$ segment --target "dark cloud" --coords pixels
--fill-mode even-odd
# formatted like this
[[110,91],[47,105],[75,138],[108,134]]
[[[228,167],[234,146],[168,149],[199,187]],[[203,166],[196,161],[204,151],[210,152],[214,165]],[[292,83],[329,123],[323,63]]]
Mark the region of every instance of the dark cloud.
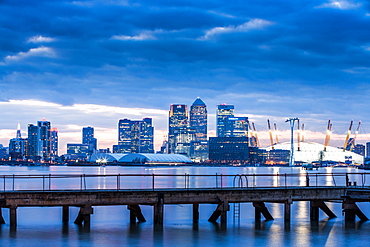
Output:
[[[298,112],[308,112],[322,111],[324,106],[328,115],[344,110],[358,114],[356,99],[366,99],[364,89],[369,79],[370,33],[367,29],[370,25],[369,7],[366,2],[342,1],[344,8],[333,8],[330,1],[317,0],[289,1],[187,1],[105,1],[101,0],[83,1],[33,1],[9,0],[0,2],[0,100],[19,99],[38,99],[67,105],[75,103],[90,103],[112,105],[150,107],[166,109],[170,103],[190,103],[198,95],[214,105],[226,101],[235,104],[249,105],[241,108],[247,113],[289,115]],[[253,94],[250,98],[240,96]],[[355,98],[347,95],[362,95]]]

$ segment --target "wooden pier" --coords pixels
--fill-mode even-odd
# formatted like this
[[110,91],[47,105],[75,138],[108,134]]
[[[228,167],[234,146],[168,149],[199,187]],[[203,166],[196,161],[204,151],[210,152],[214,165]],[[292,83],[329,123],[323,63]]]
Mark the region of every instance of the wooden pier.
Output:
[[[158,225],[163,225],[165,205],[176,204],[191,204],[193,209],[191,217],[196,223],[199,219],[199,204],[215,204],[215,210],[209,217],[210,222],[220,221],[220,225],[226,225],[227,219],[227,213],[230,209],[230,204],[243,203],[251,203],[255,209],[255,220],[260,221],[263,216],[267,220],[274,220],[273,216],[269,211],[265,203],[280,203],[284,205],[284,222],[289,225],[291,218],[291,205],[298,201],[310,201],[310,220],[319,221],[319,211],[321,210],[330,218],[337,217],[326,204],[326,202],[341,202],[346,221],[354,221],[357,217],[363,221],[368,219],[355,203],[360,202],[370,202],[370,188],[366,186],[358,187],[349,186],[346,178],[346,186],[311,186],[307,183],[303,186],[250,187],[239,187],[193,188],[188,183],[185,176],[184,183],[189,185],[184,188],[162,188],[134,189],[106,189],[44,190],[6,190],[7,186],[4,181],[4,190],[0,194],[0,223],[5,224],[2,214],[2,208],[9,208],[9,225],[14,228],[17,224],[17,208],[22,207],[61,207],[62,213],[62,221],[66,224],[69,220],[69,207],[80,207],[79,212],[74,222],[90,228],[90,219],[94,212],[94,207],[113,205],[126,205],[130,213],[130,223],[145,222],[146,219],[141,210],[141,205],[148,205],[153,206],[153,224]],[[43,188],[45,182],[43,179]]]

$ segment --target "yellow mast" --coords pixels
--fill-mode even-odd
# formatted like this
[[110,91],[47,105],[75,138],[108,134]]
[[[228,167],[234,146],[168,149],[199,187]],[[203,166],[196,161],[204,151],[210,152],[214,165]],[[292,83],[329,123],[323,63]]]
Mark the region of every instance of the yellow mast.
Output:
[[359,121],[357,128],[355,132],[354,138],[353,139],[352,144],[350,148],[350,151],[352,151],[354,147],[355,143],[355,141],[357,137],[361,123],[361,121]]
[[278,144],[278,133],[276,123],[274,123],[274,129],[276,141],[275,145],[276,144]]
[[305,140],[305,134],[304,125],[302,122],[302,128],[301,129],[302,133],[301,140],[303,143]]
[[324,145],[324,151],[326,151],[327,147],[328,146],[330,141],[331,132],[332,126],[331,121],[329,118],[326,132],[326,135]]
[[300,128],[300,123],[298,118],[297,123],[297,127],[298,129],[297,134],[298,148],[297,150],[300,151],[300,135],[301,135],[300,131],[301,133]]
[[253,132],[254,130],[254,135],[255,139],[256,147],[260,147],[259,141],[257,136],[257,132],[255,127],[254,122],[252,122]]
[[268,118],[267,120],[269,133],[271,148],[273,150],[274,150],[274,146],[272,132],[270,122]]
[[252,147],[256,147],[255,138],[254,139],[254,134],[253,130],[249,121],[247,122],[248,124],[248,130],[249,128],[248,134],[250,135],[251,145]]
[[343,148],[343,152],[346,151],[346,150],[348,143],[349,138],[351,133],[352,123],[353,125],[353,121],[352,119],[346,136],[345,142]]

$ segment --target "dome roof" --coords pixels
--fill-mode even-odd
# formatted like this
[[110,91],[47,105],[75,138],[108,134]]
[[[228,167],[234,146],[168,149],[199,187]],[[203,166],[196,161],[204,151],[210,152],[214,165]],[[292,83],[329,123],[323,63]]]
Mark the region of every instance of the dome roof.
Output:
[[91,156],[90,161],[93,162],[111,162],[134,163],[192,163],[192,161],[187,157],[183,155],[177,154],[159,154],[137,153],[123,154],[115,153],[98,153]]

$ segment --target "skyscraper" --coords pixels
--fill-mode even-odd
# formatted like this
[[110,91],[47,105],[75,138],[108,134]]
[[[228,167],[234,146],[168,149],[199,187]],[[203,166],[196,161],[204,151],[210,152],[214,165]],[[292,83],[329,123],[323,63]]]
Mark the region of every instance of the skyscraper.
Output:
[[16,138],[10,139],[9,144],[9,154],[12,160],[13,159],[23,159],[27,154],[27,138],[23,138],[21,137],[21,133],[20,124],[18,124],[16,135]]
[[56,128],[52,128],[50,131],[50,147],[51,145],[50,153],[51,151],[50,155],[53,159],[54,158],[58,157],[58,129]]
[[223,104],[219,105],[218,104],[217,115],[217,137],[224,137],[226,136],[225,132],[226,130],[225,128],[227,119],[230,117],[234,117],[234,105],[230,105]]
[[195,130],[195,141],[203,141],[207,140],[207,108],[204,102],[198,97],[193,103],[191,106],[190,113],[190,127]]
[[94,138],[94,128],[89,126],[88,127],[84,127],[82,130],[82,144],[86,144],[89,145],[89,152],[90,154],[97,150],[97,140],[98,139]]
[[[37,125],[29,124],[28,127],[28,154],[31,158],[35,159],[39,159],[48,160],[51,158],[52,154],[51,149],[52,151],[51,139],[52,141],[51,134],[51,123],[44,119],[41,121],[37,121]],[[55,142],[59,142],[57,137],[54,132],[53,142],[54,140],[54,148],[58,146]]]
[[169,119],[169,129],[168,138],[169,148],[168,153],[175,153],[175,148],[176,150],[175,143],[176,142],[175,131],[176,129],[181,128],[188,127],[189,122],[188,117],[187,105],[177,104],[172,104],[171,106],[170,104]]
[[154,128],[152,125],[152,118],[145,118],[142,120],[137,120],[123,119],[119,120],[118,127],[118,145],[114,145],[114,152],[119,153],[154,153]]
[[224,132],[224,137],[247,137],[248,135],[248,118],[246,117],[229,117],[224,120],[225,125]]

